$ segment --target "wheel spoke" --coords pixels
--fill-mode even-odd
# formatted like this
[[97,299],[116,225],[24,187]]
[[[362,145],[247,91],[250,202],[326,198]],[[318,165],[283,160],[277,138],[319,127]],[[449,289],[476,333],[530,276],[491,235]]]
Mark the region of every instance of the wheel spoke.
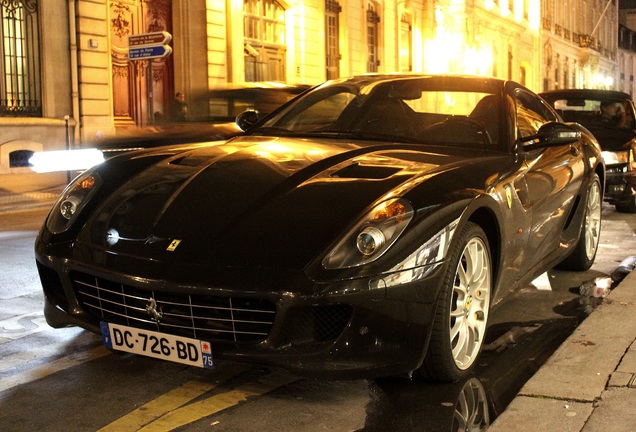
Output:
[[601,212],[600,193],[599,187],[597,183],[593,183],[592,187],[590,188],[585,218],[584,237],[586,255],[588,259],[592,259],[597,249],[600,235]]
[[451,342],[454,343],[453,354],[454,358],[459,361],[463,361],[464,354],[467,349],[468,337],[468,328],[466,320],[462,319],[457,321],[455,328],[454,334],[451,338]]
[[472,378],[465,384],[455,405],[454,421],[452,431],[482,431],[488,428],[490,424],[487,399],[484,388],[477,379]]

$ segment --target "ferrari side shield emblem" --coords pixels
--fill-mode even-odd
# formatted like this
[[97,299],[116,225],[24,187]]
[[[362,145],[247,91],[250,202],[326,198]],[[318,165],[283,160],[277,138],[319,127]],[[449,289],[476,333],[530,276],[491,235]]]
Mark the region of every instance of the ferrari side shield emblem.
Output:
[[181,241],[180,239],[174,239],[169,245],[166,250],[169,251],[173,251],[177,248]]
[[506,185],[505,188],[506,200],[507,204],[510,209],[512,208],[512,188],[510,185]]

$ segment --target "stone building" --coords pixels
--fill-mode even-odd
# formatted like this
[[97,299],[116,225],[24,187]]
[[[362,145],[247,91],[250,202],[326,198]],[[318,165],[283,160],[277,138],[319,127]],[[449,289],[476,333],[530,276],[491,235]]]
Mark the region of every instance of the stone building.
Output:
[[619,68],[619,80],[617,84],[617,90],[623,91],[633,96],[635,88],[634,76],[636,75],[636,0],[621,0],[619,16],[618,60]]
[[[230,83],[270,81],[292,84],[315,84],[331,78],[373,72],[446,72],[488,75],[519,81],[535,91],[556,87],[615,86],[619,75],[617,63],[618,7],[614,0],[384,0],[0,0],[3,78],[0,87],[0,174],[25,171],[24,162],[33,151],[95,146],[103,137],[121,134],[148,125],[166,113],[176,92],[183,92],[192,112],[205,113],[208,108],[207,91]],[[169,55],[135,60],[129,51],[129,36],[170,33]],[[599,73],[608,80],[596,81]]]
[[542,62],[541,61],[542,90],[565,88],[601,88],[610,89],[615,88],[619,74],[618,65],[618,14],[619,6],[617,0],[542,0],[541,8],[542,12],[541,38]]

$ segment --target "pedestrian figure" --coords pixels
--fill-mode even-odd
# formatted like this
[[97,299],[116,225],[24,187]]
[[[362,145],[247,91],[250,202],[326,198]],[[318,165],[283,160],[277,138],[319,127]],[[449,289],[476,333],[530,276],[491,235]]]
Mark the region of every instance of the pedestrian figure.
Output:
[[185,99],[185,95],[181,92],[177,92],[174,99],[171,104],[169,114],[170,112],[170,120],[173,122],[185,122],[187,119],[188,108]]

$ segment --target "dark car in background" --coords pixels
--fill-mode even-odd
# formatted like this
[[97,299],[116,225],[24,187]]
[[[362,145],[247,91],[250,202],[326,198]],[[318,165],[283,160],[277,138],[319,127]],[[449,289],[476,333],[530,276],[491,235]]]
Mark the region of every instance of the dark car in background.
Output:
[[307,90],[310,86],[301,84],[293,85],[271,82],[254,82],[238,84],[229,83],[224,86],[211,90],[207,96],[208,110],[204,118],[194,117],[193,121],[220,122],[233,122],[240,113],[250,110],[256,111],[262,117],[266,116],[296,96]]
[[606,183],[605,200],[614,205],[618,211],[628,213],[636,213],[636,121],[633,99],[626,93],[617,91],[588,89],[569,89],[551,91],[539,94],[552,105],[566,122],[577,122],[589,130],[597,139],[603,150],[607,174]]
[[67,187],[48,215],[35,243],[37,265],[45,294],[45,317],[52,327],[77,325],[101,334],[108,348],[204,367],[232,361],[284,367],[302,376],[347,378],[410,374],[452,381],[469,376],[484,343],[491,305],[506,306],[502,299],[557,264],[568,270],[589,270],[597,253],[605,172],[597,141],[579,124],[566,125],[545,101],[516,82],[478,77],[389,74],[333,80],[304,93],[231,140],[141,150],[114,157],[83,173]]
[[237,115],[248,110],[257,112],[260,118],[268,114],[311,87],[307,85],[290,85],[272,82],[255,82],[251,83],[229,84],[211,90],[203,95],[194,95],[189,107],[186,121],[172,121],[170,115],[155,115],[154,124],[142,127],[133,127],[127,131],[120,131],[118,135],[109,137],[99,143],[98,148],[104,152],[105,157],[111,157],[117,154],[135,149],[155,147],[173,144],[184,144],[228,139],[243,132],[234,122]]

